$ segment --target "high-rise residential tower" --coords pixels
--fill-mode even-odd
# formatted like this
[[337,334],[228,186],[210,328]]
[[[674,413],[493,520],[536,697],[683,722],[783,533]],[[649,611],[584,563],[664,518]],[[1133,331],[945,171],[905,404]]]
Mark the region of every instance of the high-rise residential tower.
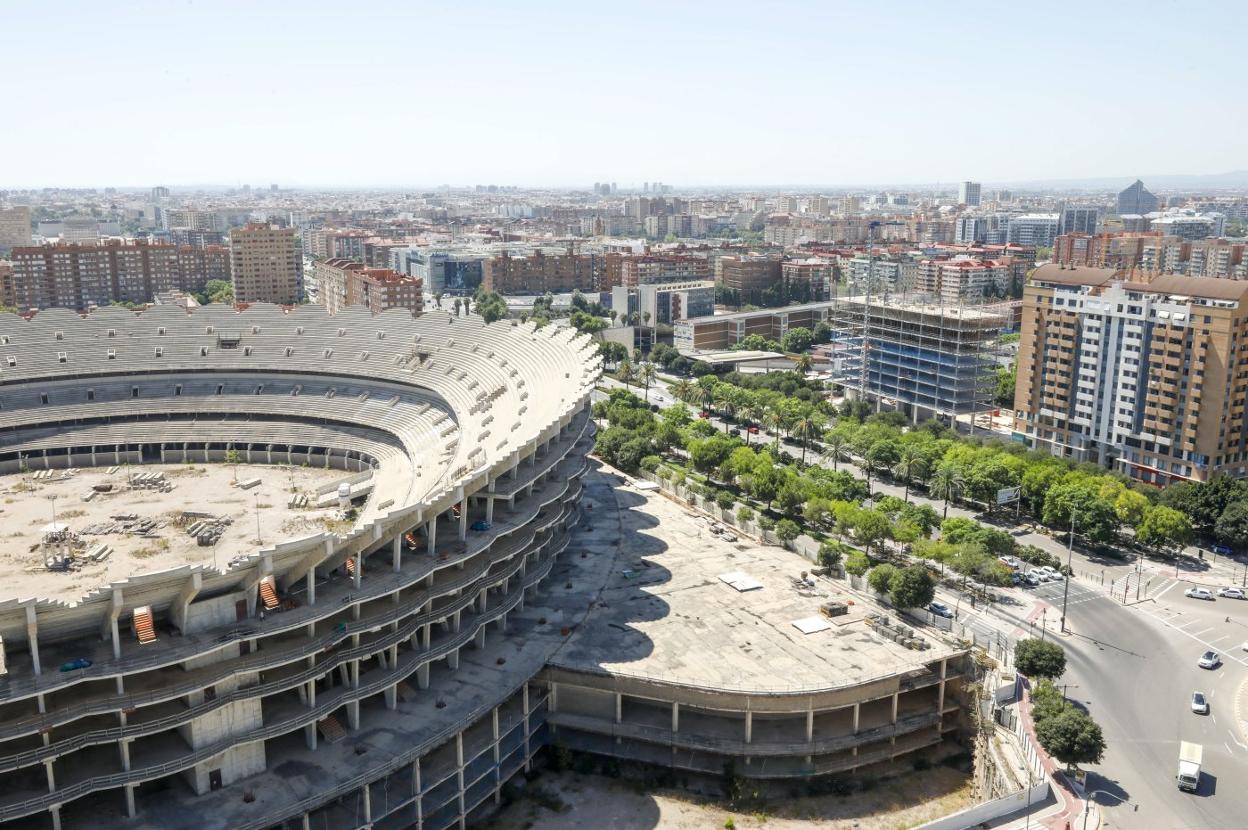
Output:
[[230,235],[230,245],[235,301],[240,303],[267,302],[288,305],[298,304],[302,296],[302,270],[295,229],[278,227],[260,223],[251,223],[244,227],[233,230]]

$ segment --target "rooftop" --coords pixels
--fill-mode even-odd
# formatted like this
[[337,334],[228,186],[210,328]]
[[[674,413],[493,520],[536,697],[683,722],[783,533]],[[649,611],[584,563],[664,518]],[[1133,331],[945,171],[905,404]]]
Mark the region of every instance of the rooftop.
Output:
[[[650,678],[683,686],[768,692],[821,690],[864,683],[874,678],[917,669],[960,650],[921,631],[932,648],[915,652],[877,635],[865,623],[865,614],[882,609],[841,582],[815,577],[814,588],[798,588],[797,579],[812,564],[782,547],[763,546],[745,535],[731,543],[710,532],[710,521],[655,493],[620,487],[618,515],[599,504],[594,523],[612,525],[619,515],[619,532],[610,535],[627,543],[615,549],[615,561],[597,606],[550,663],[568,670]],[[851,600],[850,614],[830,619],[820,617],[820,605],[832,599]],[[734,573],[762,584],[758,589],[739,591],[720,578]],[[829,628],[804,635],[795,622],[829,622]]]

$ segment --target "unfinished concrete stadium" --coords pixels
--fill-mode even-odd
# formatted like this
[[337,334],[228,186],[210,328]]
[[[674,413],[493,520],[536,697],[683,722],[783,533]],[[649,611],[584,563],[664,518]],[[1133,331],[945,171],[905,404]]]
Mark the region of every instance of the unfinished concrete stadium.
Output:
[[[709,557],[721,540],[669,552],[665,579],[634,579],[664,504],[647,504],[586,460],[594,436],[589,403],[600,368],[595,345],[569,328],[493,323],[456,315],[260,306],[121,309],[0,316],[0,490],[5,528],[0,554],[7,573],[0,597],[0,825],[18,828],[463,828],[495,809],[503,786],[551,742],[640,762],[713,773],[730,761],[747,777],[782,779],[850,771],[940,744],[955,730],[966,650],[933,639],[906,643],[869,622],[869,602],[837,624],[793,634],[793,617],[819,617],[820,596],[790,585],[802,561],[781,549],[747,546],[766,585],[745,593],[708,573],[743,561],[744,544]],[[685,657],[708,627],[736,628],[748,610],[754,650],[727,637],[732,654]],[[803,655],[823,635],[818,658]]]

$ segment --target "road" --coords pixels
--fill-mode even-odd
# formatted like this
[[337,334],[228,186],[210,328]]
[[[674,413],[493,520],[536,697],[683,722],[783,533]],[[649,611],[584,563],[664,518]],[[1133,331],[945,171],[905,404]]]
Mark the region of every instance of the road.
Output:
[[[987,637],[1047,636],[1061,640],[1068,653],[1068,670],[1063,679],[1070,699],[1086,709],[1101,723],[1109,749],[1101,764],[1089,766],[1089,788],[1104,811],[1105,826],[1149,830],[1227,830],[1248,826],[1248,742],[1242,717],[1248,716],[1248,653],[1239,648],[1248,638],[1248,601],[1221,599],[1211,602],[1185,598],[1182,591],[1191,584],[1240,584],[1244,565],[1224,560],[1196,561],[1185,569],[1162,563],[1097,558],[1075,548],[1070,560],[1080,578],[1071,581],[1067,601],[1068,636],[1059,633],[1064,584],[1058,581],[1033,589],[1005,589],[1006,602],[987,608],[958,607],[959,622]],[[1203,782],[1195,795],[1179,791],[1174,782],[1180,740],[1196,741],[1206,747]],[[1020,544],[1032,544],[1064,559],[1068,556],[1064,541],[1021,527],[1011,529]],[[1207,649],[1218,650],[1225,662],[1215,672],[1198,668],[1196,659]],[[1209,716],[1190,712],[1191,693],[1202,690],[1212,704]],[[650,401],[665,407],[675,402],[661,382],[650,387]],[[902,496],[904,487],[873,479],[872,492]],[[912,492],[909,499],[944,512],[944,503]],[[951,504],[947,515],[985,518],[975,511]],[[863,477],[857,466],[843,461],[838,466]],[[941,598],[953,606],[958,598],[942,590]]]

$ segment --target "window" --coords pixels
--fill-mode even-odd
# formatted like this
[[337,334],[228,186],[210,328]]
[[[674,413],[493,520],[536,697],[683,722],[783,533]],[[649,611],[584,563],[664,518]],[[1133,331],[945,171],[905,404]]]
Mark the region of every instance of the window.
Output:
[[154,347],[154,352],[156,357],[163,357],[163,347],[161,346]]
[[224,386],[223,384],[219,384],[217,387],[216,394],[217,395],[219,396],[223,394],[223,390]]
[[87,400],[90,402],[95,400],[95,393],[93,389],[87,389]]
[[107,349],[107,360],[114,360],[116,357],[116,353],[115,349]]
[[175,387],[175,396],[181,396],[183,387],[182,384],[177,384]]
[[132,390],[132,398],[139,398],[139,387],[133,385]]
[[47,405],[49,401],[48,400],[48,393],[40,393],[40,400],[42,405]]
[[67,352],[58,352],[58,362],[62,364],[67,363]]

